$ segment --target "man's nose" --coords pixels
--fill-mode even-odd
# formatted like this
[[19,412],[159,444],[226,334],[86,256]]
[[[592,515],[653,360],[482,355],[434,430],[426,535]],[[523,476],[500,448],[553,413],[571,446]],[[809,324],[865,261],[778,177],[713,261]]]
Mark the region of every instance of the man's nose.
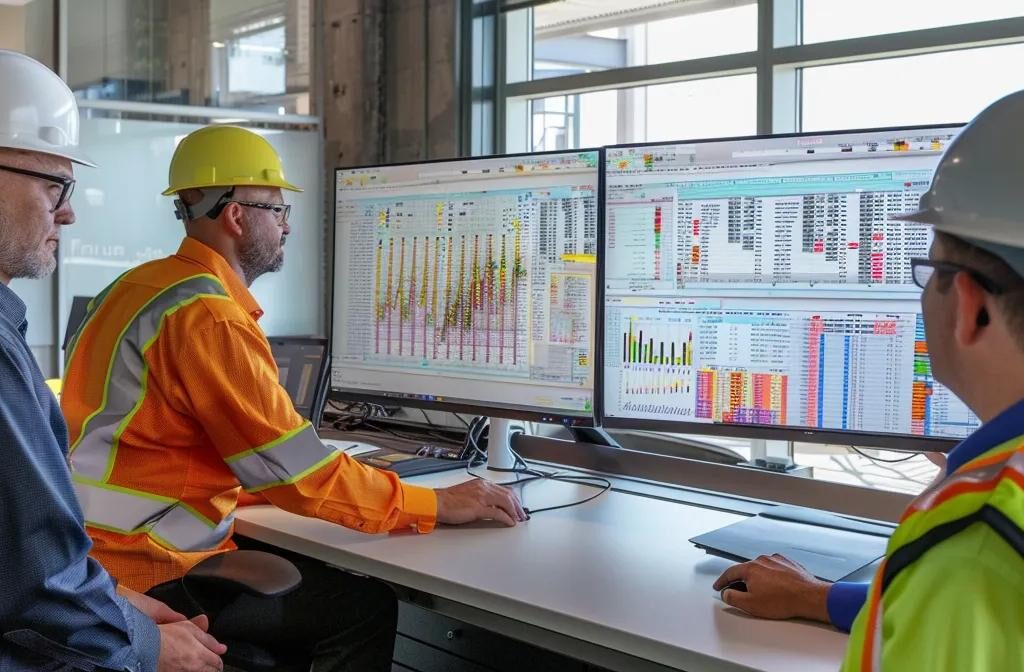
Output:
[[74,224],[76,220],[76,216],[70,201],[64,204],[54,215],[54,220],[56,224],[64,226]]

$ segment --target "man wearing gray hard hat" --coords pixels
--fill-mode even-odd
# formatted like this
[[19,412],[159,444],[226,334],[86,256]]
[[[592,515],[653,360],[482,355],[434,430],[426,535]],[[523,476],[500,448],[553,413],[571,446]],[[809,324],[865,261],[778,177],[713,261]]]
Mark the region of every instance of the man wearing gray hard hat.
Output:
[[1024,658],[1024,311],[1024,94],[1024,90],[1003,98],[982,111],[952,142],[938,165],[929,191],[922,197],[919,210],[897,219],[931,225],[936,233],[928,258],[912,260],[913,279],[923,290],[921,300],[933,375],[965,402],[984,424],[949,453],[944,475],[912,501],[890,539],[884,561],[870,586],[822,583],[782,556],[764,557],[729,568],[714,585],[720,589],[737,580],[746,583],[747,592],[724,589],[723,600],[754,615],[770,618],[809,617],[845,626],[854,618],[843,672],[1003,670],[1020,669]]
[[0,461],[4,483],[0,484],[0,539],[0,672],[31,670],[129,670],[133,672],[195,672],[222,669],[223,646],[206,633],[205,617],[191,622],[158,601],[116,586],[109,574],[87,555],[92,545],[83,527],[83,516],[73,490],[67,462],[67,429],[55,398],[47,387],[25,339],[27,307],[7,285],[15,278],[42,278],[54,271],[61,228],[76,220],[69,200],[75,185],[72,163],[93,166],[80,152],[78,108],[73,94],[57,75],[30,57],[0,49]]

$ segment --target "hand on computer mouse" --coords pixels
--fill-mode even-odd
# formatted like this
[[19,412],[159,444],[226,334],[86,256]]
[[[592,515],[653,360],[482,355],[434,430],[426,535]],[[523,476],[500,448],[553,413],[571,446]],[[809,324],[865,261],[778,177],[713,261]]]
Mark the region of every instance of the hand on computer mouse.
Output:
[[[831,584],[816,578],[800,565],[780,555],[776,554],[771,556],[761,556],[752,561],[732,566],[723,573],[714,584],[714,590],[721,591],[723,602],[756,617],[770,619],[804,618],[829,623],[827,599]],[[737,583],[742,584],[743,590],[739,587]]]
[[510,527],[526,520],[527,516],[517,496],[509,489],[481,479],[475,479],[447,488],[434,490],[437,496],[437,519],[438,523],[457,525],[484,519],[493,519]]

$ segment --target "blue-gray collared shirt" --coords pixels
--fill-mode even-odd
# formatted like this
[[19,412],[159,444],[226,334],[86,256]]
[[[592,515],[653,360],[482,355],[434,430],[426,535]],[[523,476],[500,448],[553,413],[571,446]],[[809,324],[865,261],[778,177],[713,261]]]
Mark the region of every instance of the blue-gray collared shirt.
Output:
[[0,285],[0,526],[0,672],[62,669],[156,671],[159,652],[159,631],[152,621],[115,593],[115,582],[98,563],[89,557],[91,542],[85,531],[82,512],[74,494],[67,462],[68,441],[66,424],[26,342],[26,305],[4,283]]

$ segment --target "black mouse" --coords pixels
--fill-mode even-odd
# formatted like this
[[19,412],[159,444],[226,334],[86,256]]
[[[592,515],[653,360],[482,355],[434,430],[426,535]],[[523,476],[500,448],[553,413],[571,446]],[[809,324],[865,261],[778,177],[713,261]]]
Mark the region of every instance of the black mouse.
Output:
[[723,588],[721,592],[728,590],[736,590],[740,592],[748,592],[747,586],[745,582],[741,580],[736,580],[729,583]]

